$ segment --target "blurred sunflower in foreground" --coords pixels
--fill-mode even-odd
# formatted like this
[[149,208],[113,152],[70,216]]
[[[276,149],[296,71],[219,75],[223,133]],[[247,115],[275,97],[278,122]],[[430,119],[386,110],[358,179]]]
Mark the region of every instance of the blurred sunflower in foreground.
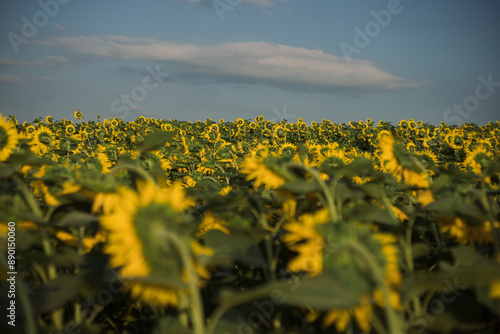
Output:
[[[182,279],[184,269],[173,244],[166,235],[170,233],[178,234],[180,239],[184,220],[183,211],[193,204],[193,200],[185,196],[181,183],[175,183],[168,188],[158,188],[153,182],[138,181],[137,186],[137,191],[127,187],[122,187],[117,190],[117,198],[111,202],[113,206],[107,209],[107,213],[101,216],[101,226],[108,231],[107,242],[103,251],[111,256],[110,261],[111,267],[120,267],[120,274],[124,279],[126,288],[130,290],[132,297],[146,304],[162,306],[177,306],[179,298],[179,291],[177,287],[164,283],[163,277],[170,277],[169,281]],[[211,250],[194,242],[189,245],[192,254],[211,255]],[[193,261],[199,276],[209,278],[211,274],[203,267],[198,265]]]
[[19,141],[18,133],[15,127],[4,117],[0,113],[0,161],[6,161],[12,153],[17,146]]
[[[365,239],[361,240],[372,253],[384,272],[384,285],[388,292],[388,301],[391,308],[398,310],[402,308],[399,291],[402,281],[402,276],[399,267],[398,249],[396,245],[397,241],[396,237],[392,235],[383,233],[376,233],[372,235],[367,234]],[[372,319],[375,307],[388,308],[381,286],[376,286],[371,293],[360,297],[359,304],[350,308],[342,309],[336,309],[328,311],[324,317],[322,323],[324,327],[328,327],[334,324],[338,332],[344,332],[351,319],[356,322],[357,326],[365,332],[369,332],[372,327]],[[357,264],[357,260],[350,256],[343,259]]]

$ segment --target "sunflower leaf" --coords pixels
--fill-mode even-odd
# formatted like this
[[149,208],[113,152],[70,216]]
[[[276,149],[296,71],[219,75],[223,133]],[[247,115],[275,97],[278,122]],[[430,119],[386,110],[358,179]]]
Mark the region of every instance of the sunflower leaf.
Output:
[[155,132],[148,135],[144,140],[144,141],[136,145],[136,149],[142,152],[143,151],[147,151],[152,150],[163,145],[174,136],[174,132],[170,131],[161,131],[159,132]]

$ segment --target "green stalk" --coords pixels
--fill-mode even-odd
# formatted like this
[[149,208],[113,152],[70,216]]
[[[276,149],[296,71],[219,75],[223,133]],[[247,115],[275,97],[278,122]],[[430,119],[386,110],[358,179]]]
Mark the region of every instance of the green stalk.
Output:
[[193,323],[194,334],[205,334],[204,311],[200,292],[198,279],[191,256],[191,252],[186,244],[185,240],[181,240],[177,234],[170,232],[166,230],[162,230],[161,233],[175,246],[178,251],[187,274],[189,293],[190,305],[189,309],[192,323]]
[[[313,177],[316,182],[320,187],[327,201],[327,205],[332,219],[335,223],[341,219],[340,215],[335,206],[335,202],[331,191],[321,179],[318,171],[310,167],[299,165],[302,167]],[[333,180],[335,186],[338,180]]]
[[[412,236],[413,228],[415,221],[416,217],[415,213],[413,213],[406,227],[405,236],[405,240],[404,245],[406,260],[408,267],[409,271],[413,273],[414,271],[414,265],[412,249]],[[419,296],[417,296],[412,300],[414,308],[416,315],[421,315],[421,306]]]
[[495,221],[495,217],[493,213],[493,211],[486,194],[486,186],[485,181],[483,176],[481,183],[481,203],[487,212],[488,221],[489,221],[491,227],[495,251],[495,257],[499,255],[500,253],[500,241],[498,235],[498,231],[494,225]]
[[[47,217],[44,217],[41,211],[32,195],[28,190],[26,184],[22,182],[18,182],[18,184],[25,200],[28,205],[33,213],[38,216],[44,218],[45,223],[47,221]],[[42,226],[40,228],[40,232],[42,239],[42,247],[46,256],[51,257],[53,253],[52,250],[47,232],[46,227]],[[58,331],[62,331],[63,327],[63,309],[59,308],[51,313],[52,320],[55,327]],[[47,272],[49,280],[57,279],[57,271],[55,266],[52,262],[47,265]]]
[[390,305],[390,300],[389,291],[384,281],[384,271],[377,262],[373,255],[367,250],[365,246],[357,242],[350,241],[350,242],[345,243],[345,245],[361,256],[370,269],[378,285],[382,291],[384,298],[386,307],[384,308],[385,312],[386,319],[389,329],[389,334],[401,334],[401,322],[397,315],[395,311]]
[[[79,230],[79,238],[78,249],[78,253],[81,257],[83,254],[83,240],[85,232],[85,227],[80,225]],[[79,302],[75,300],[74,307],[74,319],[77,324],[80,324],[82,319],[81,318],[81,306]],[[75,268],[75,275],[79,274],[79,270],[78,268],[79,267]]]

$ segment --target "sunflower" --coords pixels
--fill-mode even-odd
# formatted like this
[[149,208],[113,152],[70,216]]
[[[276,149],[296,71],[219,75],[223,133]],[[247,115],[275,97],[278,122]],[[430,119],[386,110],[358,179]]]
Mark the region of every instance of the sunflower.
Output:
[[487,150],[484,146],[479,146],[468,153],[463,165],[464,168],[470,168],[475,174],[480,175],[485,166],[491,162],[492,158],[492,153]]
[[38,155],[42,155],[48,152],[55,143],[55,137],[53,132],[49,128],[45,127],[38,127],[33,134],[32,139],[30,143],[31,149],[34,153]]
[[72,124],[68,124],[70,125],[67,125],[65,131],[68,135],[72,135],[75,134],[76,130],[76,129]]
[[[82,250],[83,254],[90,252],[95,245],[102,242],[105,242],[106,238],[102,231],[98,231],[94,236],[89,236],[85,237],[81,240],[82,246]],[[68,245],[74,247],[78,247],[80,241],[78,237],[66,231],[61,230],[54,233],[56,238]]]
[[[491,286],[490,284],[489,295],[488,293],[489,298],[496,299],[500,299],[500,280],[495,280],[497,281],[492,282]],[[500,254],[498,255],[497,256],[497,261],[500,265]]]
[[312,277],[321,274],[324,268],[323,257],[323,250],[325,243],[323,236],[314,228],[318,224],[324,224],[330,220],[328,209],[323,208],[312,214],[307,213],[302,215],[295,221],[288,222],[284,228],[287,233],[282,237],[282,241],[286,244],[289,249],[299,254],[287,264],[287,269],[293,272],[305,271]]
[[[383,283],[388,292],[388,301],[391,308],[398,310],[402,308],[399,291],[402,281],[402,276],[399,267],[398,249],[396,245],[397,240],[395,236],[383,233],[375,233],[369,228],[363,227],[358,230],[361,243],[365,245],[374,256],[374,258],[384,270],[384,279]],[[327,311],[322,321],[323,328],[335,325],[337,332],[344,332],[351,320],[355,322],[359,328],[366,332],[370,332],[372,325],[372,316],[377,305],[381,308],[386,308],[387,303],[382,290],[380,286],[376,286],[360,296],[358,304],[350,307],[335,309]],[[326,262],[326,270],[330,270],[332,265],[336,268],[342,267],[342,263],[347,266],[341,270],[346,271],[354,265],[357,266],[364,262],[359,262],[351,256],[346,256],[342,257],[339,252],[339,258],[332,262],[329,258]],[[365,266],[363,271],[367,270]]]
[[[487,220],[478,224],[470,223],[460,217],[456,217],[453,219],[440,221],[441,226],[440,231],[442,233],[448,232],[452,236],[461,244],[472,244],[482,245],[494,242],[493,241],[493,233],[491,225]],[[499,229],[500,225],[499,221],[495,221],[493,225],[495,229]]]
[[365,332],[369,332],[371,328],[371,318],[373,311],[373,307],[368,296],[363,296],[360,301],[360,305],[346,309],[337,309],[328,311],[324,318],[322,323],[324,327],[328,327],[335,324],[337,332],[344,332],[346,328],[350,321],[351,317],[353,317],[360,328]]
[[[152,182],[137,182],[137,192],[125,186],[117,189],[118,200],[114,204],[109,213],[101,216],[100,221],[103,228],[108,231],[107,242],[104,248],[104,252],[110,255],[110,262],[111,266],[120,268],[119,273],[126,282],[125,287],[130,290],[132,297],[146,304],[162,306],[177,305],[178,301],[178,289],[166,283],[141,281],[137,278],[143,278],[151,276],[159,276],[172,275],[172,270],[179,269],[179,275],[183,275],[180,267],[171,263],[170,259],[175,256],[164,236],[164,230],[175,231],[177,225],[182,223],[184,219],[182,213],[187,208],[193,204],[192,200],[186,197],[180,183],[174,183],[171,187],[163,189],[159,188]],[[171,256],[161,256],[167,253]]]
[[161,125],[161,129],[164,131],[173,131],[173,129],[172,125],[167,123],[168,124],[163,124]]
[[198,232],[194,235],[198,238],[202,238],[204,234],[210,230],[218,230],[222,232],[227,235],[231,234],[229,228],[228,230],[229,223],[223,220],[215,218],[210,211],[205,216],[203,220],[200,224],[198,228]]
[[77,112],[76,110],[74,114],[75,118],[78,118],[76,119],[81,120],[83,117],[83,115],[79,110],[78,108]]
[[383,170],[393,174],[399,182],[403,181],[409,185],[421,188],[429,188],[429,183],[427,174],[421,163],[411,154],[405,151],[401,146],[396,143],[394,137],[390,133],[382,131],[379,135],[379,148],[381,152],[379,155],[379,159]]
[[242,174],[246,174],[246,181],[255,180],[255,187],[257,188],[263,185],[267,189],[274,189],[278,188],[286,182],[286,178],[276,172],[276,168],[272,167],[279,167],[274,165],[272,160],[268,156],[268,150],[262,150],[261,155],[247,156],[244,161],[242,167],[240,171]]
[[0,161],[6,161],[13,152],[17,146],[19,141],[19,136],[15,126],[10,123],[12,122],[7,121],[5,117],[2,117],[2,114],[0,114]]

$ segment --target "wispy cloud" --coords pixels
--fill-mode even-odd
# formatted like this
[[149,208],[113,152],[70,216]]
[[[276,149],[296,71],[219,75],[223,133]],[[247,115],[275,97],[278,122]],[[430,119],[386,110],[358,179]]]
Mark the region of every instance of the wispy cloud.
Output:
[[63,26],[54,22],[50,22],[50,24],[57,28],[57,29],[62,31],[66,31],[66,28]]
[[172,64],[172,72],[179,79],[204,81],[233,84],[260,84],[278,87],[283,89],[313,92],[336,92],[340,90],[372,91],[377,90],[416,89],[428,86],[431,82],[415,82],[395,76],[380,69],[372,62],[353,59],[349,64],[342,58],[319,50],[262,42],[246,42],[230,43],[213,46],[202,46],[160,41],[149,38],[134,38],[123,36],[64,36],[38,42],[38,44],[64,49],[75,54],[120,59],[134,59],[164,61]]
[[69,59],[61,56],[50,56],[46,57],[40,58],[34,61],[19,61],[9,58],[4,57],[0,57],[0,67],[6,67],[10,66],[15,67],[22,67],[45,68],[58,68],[66,66],[69,62]]

